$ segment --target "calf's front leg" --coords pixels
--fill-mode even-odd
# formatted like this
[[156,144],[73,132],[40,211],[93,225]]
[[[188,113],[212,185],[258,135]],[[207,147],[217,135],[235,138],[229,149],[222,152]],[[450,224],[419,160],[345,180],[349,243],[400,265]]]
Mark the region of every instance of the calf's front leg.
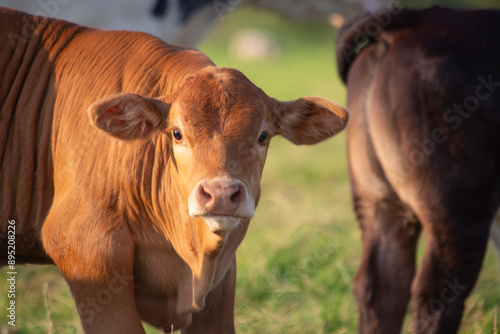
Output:
[[42,237],[46,251],[56,264],[65,278],[73,295],[85,333],[99,334],[128,333],[140,334],[145,333],[135,304],[133,270],[133,241],[127,228],[118,219],[114,220],[106,215],[107,221],[94,217],[82,219],[65,220],[56,213],[59,211],[52,209],[42,230]]

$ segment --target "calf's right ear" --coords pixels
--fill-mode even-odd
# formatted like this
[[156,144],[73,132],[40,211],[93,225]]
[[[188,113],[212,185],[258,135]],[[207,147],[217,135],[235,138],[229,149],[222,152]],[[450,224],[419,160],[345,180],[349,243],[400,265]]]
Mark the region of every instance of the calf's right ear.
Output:
[[123,140],[144,139],[149,137],[154,131],[158,130],[162,122],[166,120],[170,106],[170,104],[157,99],[148,98],[140,95],[127,93],[119,93],[107,96],[93,103],[88,109],[88,116],[92,125],[99,129],[104,131],[110,135]]

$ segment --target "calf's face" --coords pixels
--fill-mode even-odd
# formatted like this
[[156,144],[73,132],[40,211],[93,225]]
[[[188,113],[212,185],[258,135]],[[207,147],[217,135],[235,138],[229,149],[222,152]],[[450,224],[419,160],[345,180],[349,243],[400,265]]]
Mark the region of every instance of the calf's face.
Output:
[[168,137],[170,158],[175,169],[177,187],[182,200],[186,205],[190,217],[202,217],[211,231],[216,233],[231,230],[238,226],[242,220],[251,220],[260,195],[260,181],[270,140],[275,135],[282,135],[295,144],[314,144],[329,138],[346,127],[349,116],[347,110],[330,101],[315,97],[309,97],[287,102],[281,102],[269,97],[252,83],[239,71],[228,68],[208,67],[189,78],[179,90],[170,96],[154,99],[132,94],[117,94],[105,97],[91,105],[88,112],[92,124],[113,136],[125,140],[149,138],[156,130]]

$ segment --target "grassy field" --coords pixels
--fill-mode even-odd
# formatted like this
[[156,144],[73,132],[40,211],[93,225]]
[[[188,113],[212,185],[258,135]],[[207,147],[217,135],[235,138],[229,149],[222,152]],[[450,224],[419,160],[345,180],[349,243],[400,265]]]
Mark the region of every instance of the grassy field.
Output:
[[[262,198],[246,238],[238,251],[238,274],[235,317],[238,333],[357,333],[357,308],[352,295],[352,279],[359,263],[361,245],[359,229],[353,212],[347,175],[345,136],[341,134],[329,141],[313,147],[296,147],[281,138],[273,138],[262,182]],[[346,91],[336,76],[334,57],[334,30],[330,25],[294,22],[243,7],[231,12],[200,49],[209,55],[218,65],[236,67],[270,95],[282,100],[289,100],[308,95],[319,95],[344,103]],[[17,333],[81,333],[78,316],[66,284],[55,267],[26,266],[18,269],[18,303]],[[500,320],[500,285],[496,259],[490,247],[480,279],[468,302],[460,333],[493,333]],[[267,32],[279,44],[280,56],[272,61],[244,62],[230,55],[227,45],[236,32],[245,29],[256,29]],[[7,300],[3,274],[0,286],[0,309],[5,310]],[[4,318],[0,319],[1,334],[8,333]],[[148,328],[148,333],[158,333],[156,329]],[[410,332],[407,324],[404,332]]]

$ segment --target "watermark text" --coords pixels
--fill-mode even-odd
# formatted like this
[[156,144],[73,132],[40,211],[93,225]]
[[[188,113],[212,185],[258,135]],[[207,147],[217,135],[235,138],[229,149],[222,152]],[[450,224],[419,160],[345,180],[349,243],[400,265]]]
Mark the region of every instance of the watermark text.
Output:
[[16,263],[16,252],[15,247],[16,241],[15,220],[8,220],[7,239],[8,237],[7,246],[7,260],[8,266],[7,279],[7,284],[8,290],[7,295],[8,299],[7,316],[9,325],[15,327],[16,325],[16,277],[17,273],[15,265]]

